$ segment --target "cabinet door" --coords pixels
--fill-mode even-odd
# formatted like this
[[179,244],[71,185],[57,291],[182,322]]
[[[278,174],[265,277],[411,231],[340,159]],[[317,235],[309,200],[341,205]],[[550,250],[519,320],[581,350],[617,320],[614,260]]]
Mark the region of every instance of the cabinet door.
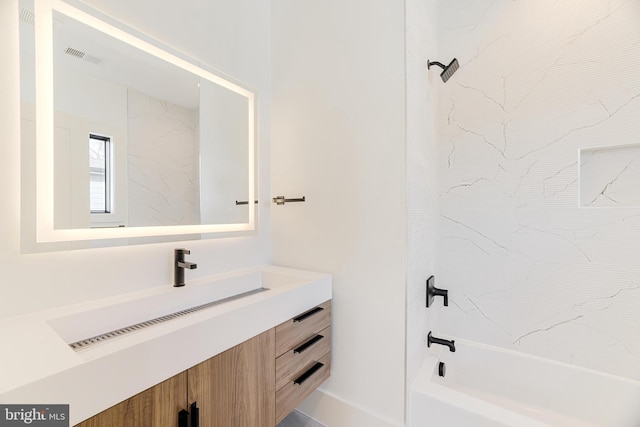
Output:
[[271,329],[188,370],[188,403],[198,402],[200,416],[200,427],[275,427],[275,330]]
[[130,398],[76,425],[82,427],[103,427],[107,426],[130,427],[176,427],[178,423],[178,412],[186,407],[187,387],[187,380],[186,371],[177,375]]

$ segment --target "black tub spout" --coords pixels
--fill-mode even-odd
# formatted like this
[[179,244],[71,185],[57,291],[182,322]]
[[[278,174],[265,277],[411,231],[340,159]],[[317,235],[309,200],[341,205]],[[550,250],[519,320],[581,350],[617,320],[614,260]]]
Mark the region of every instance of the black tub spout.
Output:
[[455,352],[455,341],[453,340],[448,340],[437,338],[432,336],[431,330],[428,334],[428,347],[430,347],[432,343],[433,344],[438,344],[443,345],[448,347],[450,352]]

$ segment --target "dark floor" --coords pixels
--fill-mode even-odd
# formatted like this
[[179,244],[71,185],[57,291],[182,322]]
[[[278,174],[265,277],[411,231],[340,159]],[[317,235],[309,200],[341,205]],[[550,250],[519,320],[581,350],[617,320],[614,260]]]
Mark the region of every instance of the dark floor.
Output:
[[294,411],[286,417],[283,421],[275,427],[328,427],[316,421],[297,411]]

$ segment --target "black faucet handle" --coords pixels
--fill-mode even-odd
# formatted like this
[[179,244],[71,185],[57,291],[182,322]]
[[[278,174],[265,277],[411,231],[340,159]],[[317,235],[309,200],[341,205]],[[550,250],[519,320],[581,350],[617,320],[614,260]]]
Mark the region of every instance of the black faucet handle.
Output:
[[174,250],[174,252],[176,255],[180,255],[180,254],[184,255],[186,254],[190,254],[190,250],[183,248],[178,248]]
[[442,296],[444,299],[444,306],[448,306],[448,290],[436,288],[433,288],[433,294],[436,296]]
[[435,287],[435,276],[431,276],[427,279],[426,286],[426,307],[430,307],[433,303],[434,296],[442,296],[444,299],[444,306],[448,306],[448,290],[444,289],[440,289]]

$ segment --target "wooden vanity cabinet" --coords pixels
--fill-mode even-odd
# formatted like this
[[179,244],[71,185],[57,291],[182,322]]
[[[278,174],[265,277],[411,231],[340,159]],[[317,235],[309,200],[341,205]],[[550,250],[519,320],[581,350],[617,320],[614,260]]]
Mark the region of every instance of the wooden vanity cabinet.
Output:
[[[274,427],[325,380],[330,376],[331,346],[331,302],[328,301],[277,326],[148,389],[78,424],[79,427],[183,427],[198,425],[198,427]],[[197,420],[191,418],[197,412]]]
[[199,427],[275,427],[275,330],[272,329],[187,370],[189,405],[196,401],[200,412],[200,420]]
[[[271,329],[250,339],[122,402],[78,424],[79,427],[160,427],[193,426],[192,418],[192,403],[199,409],[199,427],[275,427],[275,329]],[[180,424],[179,417],[181,410],[186,419]]]
[[307,311],[277,326],[275,330],[276,348],[276,424],[280,422],[321,384],[330,376],[331,366],[331,300],[326,302]]
[[176,427],[178,423],[178,413],[186,407],[187,385],[187,372],[181,373],[162,382],[78,424],[79,427],[104,427],[108,426],[129,427]]

